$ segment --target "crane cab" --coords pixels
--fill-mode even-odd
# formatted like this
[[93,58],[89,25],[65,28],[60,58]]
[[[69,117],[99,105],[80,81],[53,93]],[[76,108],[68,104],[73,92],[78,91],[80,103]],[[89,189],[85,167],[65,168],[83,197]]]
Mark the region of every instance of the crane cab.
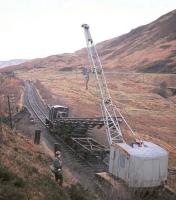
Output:
[[126,143],[112,144],[110,150],[110,159],[109,172],[116,177],[124,181],[129,187],[138,188],[144,188],[157,187],[162,185],[166,182],[167,178],[168,162],[168,152],[159,146],[153,143],[147,141],[143,141],[143,146],[137,144],[129,145]]

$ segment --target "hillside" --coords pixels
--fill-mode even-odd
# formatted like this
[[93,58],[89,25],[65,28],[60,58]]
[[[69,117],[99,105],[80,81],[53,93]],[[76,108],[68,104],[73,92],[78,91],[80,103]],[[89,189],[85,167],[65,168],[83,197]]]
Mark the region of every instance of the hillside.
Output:
[[15,114],[22,106],[22,98],[23,88],[22,81],[17,78],[13,77],[1,77],[0,75],[0,117],[6,117],[9,115],[8,102],[8,95],[11,102],[13,98],[13,103],[11,103],[11,110],[12,114]]
[[18,65],[27,61],[26,59],[13,59],[15,60],[1,61],[0,62],[0,68],[1,68],[14,65]]
[[106,61],[105,65],[112,69],[131,70],[143,72],[167,72],[172,73],[176,72],[175,63],[176,65],[176,50],[175,46],[176,42],[176,29],[175,25],[176,21],[176,10],[175,10],[161,17],[155,21],[147,25],[139,27],[133,30],[129,33],[113,39],[107,41],[103,43],[98,45],[100,50],[100,54],[104,57],[102,59]]
[[28,139],[23,135],[18,132],[13,132],[6,126],[4,124],[0,130],[0,200],[64,200],[73,200],[77,199],[86,200],[94,200],[98,199],[91,194],[91,193],[86,190],[79,184],[71,182],[71,179],[65,171],[64,173],[64,186],[60,187],[54,180],[49,167],[52,162],[52,158],[46,151],[42,145],[36,146]]
[[[176,9],[151,23],[137,28],[126,34],[97,44],[98,51],[104,66],[106,70],[111,72],[105,73],[108,85],[113,101],[121,111],[126,119],[138,137],[151,141],[166,149],[169,153],[169,168],[176,168],[176,106],[176,92],[167,91],[169,87],[175,87],[176,83],[176,17]],[[89,175],[88,173],[81,173],[81,167],[73,162],[73,160],[63,152],[64,164],[64,185],[62,189],[55,183],[49,168],[52,161],[53,152],[53,148],[46,147],[46,143],[42,143],[38,146],[34,145],[32,141],[26,138],[27,132],[33,137],[34,130],[41,127],[38,123],[29,125],[29,117],[25,114],[18,123],[23,128],[18,128],[13,132],[3,124],[2,131],[0,125],[0,200],[18,200],[22,199],[31,200],[83,200],[96,199],[90,193],[79,186],[73,181],[73,176],[80,183],[85,182]],[[46,104],[52,105],[57,104],[65,105],[69,107],[70,115],[74,117],[92,117],[101,115],[99,103],[99,98],[96,91],[96,83],[92,73],[88,84],[88,90],[85,89],[85,82],[81,73],[75,70],[80,68],[88,62],[87,57],[87,51],[85,48],[71,54],[71,53],[50,56],[46,58],[38,58],[16,66],[6,67],[0,71],[15,70],[14,77],[4,77],[4,72],[0,78],[0,117],[7,117],[8,112],[7,95],[11,94],[15,94],[15,104],[14,109],[16,113],[16,104],[20,108],[23,103],[23,80],[31,80],[37,88],[40,95]],[[107,146],[107,137],[104,130],[93,130],[91,134],[95,140]],[[176,191],[175,175],[169,175],[168,180],[168,185]],[[122,124],[122,132],[125,140],[129,141],[131,136],[124,125]],[[46,140],[49,145],[52,135],[47,134]],[[118,71],[125,72],[129,71],[141,73],[116,73],[113,71]],[[72,71],[72,73],[64,73],[68,71]],[[44,131],[41,137],[45,137]]]
[[[151,140],[151,136],[154,140],[152,141],[162,144],[162,142],[171,146],[171,149],[169,146],[169,151],[173,151],[174,155],[173,163],[175,167],[176,156],[175,145],[176,139],[175,135],[176,125],[176,121],[175,117],[176,109],[175,104],[173,100],[175,96],[162,97],[159,93],[160,89],[161,81],[165,81],[168,85],[171,83],[175,84],[175,75],[173,74],[168,75],[164,74],[122,74],[110,73],[106,74],[107,82],[113,101],[120,109],[136,133],[138,133],[144,138]],[[99,104],[99,99],[96,94],[96,82],[91,74],[90,80],[88,85],[89,89],[85,91],[85,84],[81,73],[64,73],[51,69],[45,69],[34,69],[24,72],[25,71],[20,71],[16,74],[20,79],[33,81],[37,87],[46,103],[51,105],[55,104],[59,104],[68,106],[71,114],[71,116],[84,117],[93,117],[101,115]],[[107,139],[105,133],[101,134],[96,130],[93,136],[97,135],[99,141],[107,143]],[[127,130],[122,130],[125,135]]]
[[[132,30],[128,33],[116,38],[110,39],[97,44],[98,51],[101,57],[102,62],[106,70],[130,71],[143,72],[149,72],[176,73],[176,10],[173,11],[160,17],[160,18],[146,25],[137,28]],[[16,67],[8,68],[9,70],[16,69],[47,68],[56,68],[62,71],[69,71],[82,66],[88,63],[87,54],[86,49],[82,49],[73,53],[67,53],[59,55],[54,55],[44,58],[40,58],[28,61],[24,64],[21,64]],[[93,29],[91,32],[93,36]]]
[[[29,124],[29,115],[26,114],[24,118],[23,112],[16,112],[21,110],[23,102],[23,82],[17,78],[13,77],[0,77],[0,200],[57,200],[68,200],[81,199],[83,200],[96,199],[93,194],[83,188],[83,187],[87,188],[82,183],[78,184],[80,180],[73,175],[64,160],[63,166],[64,176],[64,181],[63,188],[60,188],[56,183],[50,171],[50,166],[52,163],[53,155],[53,149],[48,147],[45,142],[41,138],[41,145],[34,145],[32,141],[33,139],[33,134],[36,128],[33,124]],[[10,127],[9,118],[9,110],[7,96],[10,95],[10,105],[13,121],[13,127],[15,126],[14,130],[9,129],[8,124]],[[20,121],[21,119],[26,120],[25,124]],[[21,124],[21,128],[18,129],[17,124]],[[53,145],[53,139],[50,143],[50,145]],[[15,96],[12,98],[12,93]]]

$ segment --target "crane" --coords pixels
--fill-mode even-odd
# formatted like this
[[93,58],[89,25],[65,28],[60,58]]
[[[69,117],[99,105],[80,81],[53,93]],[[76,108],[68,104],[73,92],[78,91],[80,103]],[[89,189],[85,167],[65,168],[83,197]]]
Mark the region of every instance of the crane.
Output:
[[[97,50],[90,33],[88,24],[83,24],[82,27],[84,31],[87,47],[89,61],[92,68],[92,72],[95,74],[97,90],[100,98],[100,105],[105,127],[110,149],[109,173],[125,181],[129,187],[154,187],[162,185],[167,179],[168,156],[168,152],[164,149],[157,145],[151,142],[146,141],[138,140],[134,132],[125,119],[118,108],[116,107],[111,98],[104,72]],[[118,119],[119,114],[133,135],[135,139],[135,143],[131,145],[126,143],[123,136]]]
[[84,29],[85,36],[86,40],[90,64],[91,64],[93,73],[95,74],[97,86],[98,93],[100,97],[101,101],[101,108],[102,114],[104,121],[105,126],[108,139],[109,145],[112,145],[112,143],[120,143],[124,142],[121,129],[119,123],[117,116],[119,116],[120,115],[127,126],[130,130],[134,137],[136,135],[125,119],[121,113],[114,104],[110,95],[110,94],[104,72],[100,59],[89,30],[89,26],[86,24],[81,25]]

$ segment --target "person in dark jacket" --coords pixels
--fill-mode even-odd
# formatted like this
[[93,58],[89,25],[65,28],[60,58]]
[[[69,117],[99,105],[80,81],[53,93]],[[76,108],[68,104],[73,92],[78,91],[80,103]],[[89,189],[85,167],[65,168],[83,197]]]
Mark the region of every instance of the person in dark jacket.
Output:
[[56,182],[58,182],[58,180],[60,181],[59,184],[61,187],[63,183],[62,165],[61,157],[61,153],[60,151],[56,151],[55,155],[55,159],[53,160],[52,171],[54,173]]

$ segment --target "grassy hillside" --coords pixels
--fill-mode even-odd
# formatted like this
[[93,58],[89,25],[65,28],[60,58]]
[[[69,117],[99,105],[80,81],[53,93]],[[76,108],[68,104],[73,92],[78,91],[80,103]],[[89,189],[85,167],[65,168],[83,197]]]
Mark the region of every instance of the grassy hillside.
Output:
[[[176,127],[176,106],[173,100],[175,96],[162,97],[159,93],[161,84],[164,80],[169,86],[175,84],[175,75],[171,74],[170,75],[156,74],[117,74],[113,73],[111,74],[106,74],[108,84],[113,100],[129,122],[134,131],[142,137],[142,138],[153,141],[167,149],[171,154],[171,160],[172,165],[176,166],[176,149],[175,145],[176,141],[175,133]],[[63,104],[70,107],[71,116],[87,117],[100,116],[101,114],[99,106],[99,99],[96,90],[94,77],[91,75],[89,83],[89,89],[86,91],[84,80],[82,74],[72,73],[63,73],[50,69],[34,69],[27,72],[21,71],[17,73],[17,77],[24,79],[31,79],[34,83],[37,79],[41,84],[36,84],[46,102],[50,104]],[[98,131],[96,135],[100,141],[107,143],[106,133],[98,134]],[[124,126],[123,135],[128,139],[128,135]],[[43,87],[47,89],[43,91]]]
[[[105,70],[128,71],[145,72],[156,73],[176,73],[176,25],[176,10],[173,11],[160,17],[160,18],[146,25],[136,28],[132,30],[128,33],[118,37],[107,40],[97,44],[97,48],[101,58]],[[35,59],[17,66],[6,68],[4,70],[26,69],[39,68],[51,68],[56,69],[62,71],[70,71],[88,64],[87,53],[86,49],[82,49],[73,53],[68,53],[57,55],[47,56],[49,57]],[[118,27],[118,24],[113,24]],[[94,35],[91,29],[92,36]]]
[[[15,77],[0,77],[0,200],[45,200],[71,200],[78,199],[83,200],[96,199],[95,197],[78,184],[78,180],[72,180],[73,178],[70,173],[69,170],[64,168],[64,188],[60,188],[55,182],[49,168],[52,163],[52,158],[46,153],[45,146],[35,146],[31,141],[27,139],[21,134],[17,132],[11,131],[2,121],[7,124],[9,124],[9,118],[8,120],[9,112],[8,105],[7,96],[13,94],[13,99],[10,98],[12,115],[13,115],[17,112],[16,107],[18,106],[19,110],[23,105],[23,82]],[[51,152],[52,156],[54,154]]]
[[0,68],[1,68],[14,65],[18,65],[27,61],[27,59],[13,59],[15,60],[1,61],[0,62]]
[[2,117],[5,121],[9,117],[9,113],[8,98],[9,97],[11,113],[13,115],[19,110],[21,109],[23,102],[23,85],[22,81],[15,77],[6,77],[2,76],[1,78],[0,76],[0,118]]
[[62,188],[55,182],[49,168],[52,162],[52,160],[49,156],[44,153],[42,146],[36,146],[30,141],[20,134],[12,132],[4,125],[1,131],[0,129],[0,200],[58,200],[95,200],[96,198],[83,188],[81,185],[77,184],[72,185],[68,181],[66,176],[64,180],[65,181],[64,185],[66,185]]
[[101,43],[97,45],[99,49],[101,55],[107,69],[121,70],[130,71],[151,72],[176,73],[175,63],[176,65],[176,50],[175,46],[176,42],[176,34],[175,36],[176,29],[175,25],[176,21],[176,10],[173,11],[160,17],[160,18],[146,25],[134,29],[128,33],[116,38],[111,39]]

